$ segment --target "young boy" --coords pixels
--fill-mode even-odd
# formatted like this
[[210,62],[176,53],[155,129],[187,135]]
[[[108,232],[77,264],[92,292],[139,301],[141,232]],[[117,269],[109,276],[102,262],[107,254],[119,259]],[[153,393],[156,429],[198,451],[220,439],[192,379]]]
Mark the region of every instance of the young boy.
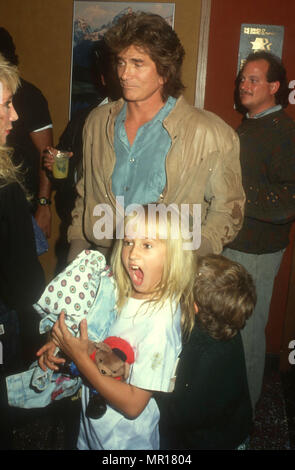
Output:
[[162,449],[237,449],[242,447],[250,433],[252,424],[252,412],[247,380],[243,347],[239,331],[244,327],[246,321],[252,313],[256,300],[256,291],[251,277],[243,267],[220,255],[209,255],[198,259],[194,290],[194,306],[196,313],[195,324],[188,341],[183,346],[178,366],[174,392],[164,397],[160,397],[158,402],[161,414],[160,425],[161,445]]

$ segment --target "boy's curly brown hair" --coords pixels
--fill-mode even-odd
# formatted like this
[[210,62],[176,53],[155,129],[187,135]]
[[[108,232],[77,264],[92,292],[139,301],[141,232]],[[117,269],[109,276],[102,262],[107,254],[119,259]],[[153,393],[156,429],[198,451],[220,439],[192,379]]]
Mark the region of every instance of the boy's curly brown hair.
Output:
[[207,255],[197,259],[197,272],[194,287],[194,300],[198,308],[198,312],[197,317],[199,322],[213,339],[226,340],[235,336],[245,325],[246,321],[252,313],[256,303],[256,291],[254,283],[250,275],[243,266],[226,258],[221,255]]

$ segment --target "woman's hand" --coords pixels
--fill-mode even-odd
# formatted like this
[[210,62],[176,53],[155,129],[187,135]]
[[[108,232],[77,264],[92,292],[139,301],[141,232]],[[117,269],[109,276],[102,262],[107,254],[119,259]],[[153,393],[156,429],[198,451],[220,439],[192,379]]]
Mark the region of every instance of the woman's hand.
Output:
[[74,337],[70,332],[65,324],[65,320],[64,313],[61,313],[53,328],[51,332],[51,336],[54,343],[57,346],[70,358],[77,364],[84,359],[88,357],[88,342],[87,323],[86,319],[83,319],[80,324],[80,337]]
[[60,358],[54,355],[56,349],[56,345],[53,341],[49,341],[42,347],[37,351],[36,355],[39,357],[38,362],[40,368],[45,372],[48,368],[55,371],[59,369],[59,365],[64,363],[65,359]]

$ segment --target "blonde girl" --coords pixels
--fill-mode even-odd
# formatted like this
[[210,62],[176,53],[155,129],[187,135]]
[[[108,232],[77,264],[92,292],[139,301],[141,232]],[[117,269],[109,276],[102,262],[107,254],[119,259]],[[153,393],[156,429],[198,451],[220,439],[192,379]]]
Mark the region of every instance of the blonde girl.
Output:
[[76,364],[81,373],[87,380],[108,402],[107,413],[99,420],[86,419],[85,412],[90,392],[83,385],[82,396],[82,410],[77,448],[82,449],[159,449],[158,425],[159,419],[159,411],[153,395],[155,391],[167,392],[171,391],[177,358],[181,349],[182,333],[189,333],[194,321],[186,313],[182,317],[179,305],[182,295],[190,296],[194,265],[194,252],[183,249],[183,240],[181,234],[176,238],[172,236],[175,221],[168,212],[164,223],[158,215],[152,222],[146,205],[132,228],[132,215],[125,217],[125,238],[116,242],[112,257],[112,265],[117,288],[117,298],[118,314],[109,332],[109,336],[118,336],[128,341],[135,352],[135,360],[127,384],[99,374],[95,365],[88,356],[87,349],[88,337],[85,319],[80,323],[80,338],[73,337],[67,329],[62,314],[53,328],[52,335],[54,341]]

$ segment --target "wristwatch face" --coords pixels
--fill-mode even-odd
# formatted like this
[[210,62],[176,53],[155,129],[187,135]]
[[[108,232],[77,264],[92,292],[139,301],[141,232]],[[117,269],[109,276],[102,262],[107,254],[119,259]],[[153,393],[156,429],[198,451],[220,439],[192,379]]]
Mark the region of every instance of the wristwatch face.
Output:
[[39,197],[41,198],[38,198],[38,203],[41,205],[49,205],[50,203],[50,202],[47,198],[43,197]]

